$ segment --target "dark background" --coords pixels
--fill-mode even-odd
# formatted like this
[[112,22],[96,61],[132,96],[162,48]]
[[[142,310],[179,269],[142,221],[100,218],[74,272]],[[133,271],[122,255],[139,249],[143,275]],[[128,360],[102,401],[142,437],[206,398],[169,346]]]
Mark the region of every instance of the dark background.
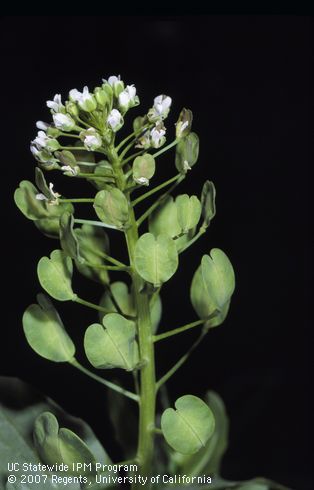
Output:
[[[310,18],[294,16],[111,17],[4,17],[0,20],[2,83],[0,102],[2,129],[1,213],[2,233],[2,312],[1,373],[22,378],[45,392],[69,411],[86,419],[115,458],[121,457],[110,428],[106,411],[106,391],[68,366],[56,365],[36,356],[27,345],[22,332],[21,317],[25,307],[33,301],[39,289],[36,273],[37,260],[57,246],[44,237],[15,209],[12,193],[22,179],[33,180],[34,162],[29,151],[29,143],[36,133],[35,120],[50,120],[45,101],[61,91],[64,98],[71,88],[93,87],[112,74],[120,74],[127,83],[136,83],[142,106],[132,114],[145,113],[154,96],[164,92],[173,98],[172,116],[168,120],[168,142],[172,139],[174,121],[183,105],[194,112],[194,130],[200,135],[201,149],[199,161],[179,191],[199,194],[204,179],[214,180],[217,190],[217,215],[208,233],[181,256],[179,273],[163,289],[164,317],[162,328],[169,329],[195,319],[188,293],[191,278],[203,255],[213,247],[220,247],[228,254],[235,268],[237,285],[230,313],[225,324],[211,332],[198,351],[169,384],[172,401],[186,392],[202,396],[208,388],[215,389],[224,398],[231,421],[230,446],[224,461],[223,476],[243,480],[261,474],[299,490],[312,489],[309,460],[309,365],[306,305],[306,272],[310,266],[307,250],[307,195],[308,127],[310,79]],[[94,313],[73,304],[59,304],[70,335],[80,344],[87,325],[95,320]],[[163,374],[198,333],[190,331],[179,339],[163,341],[157,348],[158,372]],[[91,300],[101,292],[97,286],[76,279],[76,286],[84,298]],[[174,175],[173,158],[169,155],[160,159],[157,178]],[[72,197],[81,187],[73,183],[73,193],[62,179],[52,176],[58,190]],[[111,249],[121,258],[121,246],[114,244]],[[87,215],[85,206],[76,215]],[[81,361],[86,362],[78,344]]]

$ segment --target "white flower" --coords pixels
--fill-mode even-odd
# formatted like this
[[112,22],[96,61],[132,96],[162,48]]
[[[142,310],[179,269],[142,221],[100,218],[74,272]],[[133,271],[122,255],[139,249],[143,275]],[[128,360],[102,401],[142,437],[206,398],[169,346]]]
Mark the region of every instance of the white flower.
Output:
[[30,149],[30,150],[33,155],[36,159],[39,159],[41,151],[40,153],[40,150],[32,143],[31,142]]
[[151,145],[154,148],[158,148],[163,145],[165,141],[165,137],[166,131],[164,127],[160,127],[156,126],[150,131]]
[[32,141],[32,144],[36,145],[38,149],[45,149],[52,152],[57,150],[60,146],[57,140],[51,137],[47,136],[47,134],[43,131],[39,131],[36,138]]
[[187,160],[184,160],[183,165],[183,169],[186,173],[188,170],[191,170],[191,166],[189,164]]
[[169,112],[171,104],[172,104],[172,99],[168,96],[164,95],[160,95],[156,97],[155,96],[153,109],[156,115],[156,116],[160,116],[162,118],[166,118]]
[[102,145],[102,139],[99,133],[93,128],[88,129],[82,133],[82,138],[85,146],[88,151],[93,151],[101,147]]
[[[111,85],[113,87],[118,83],[121,81],[120,75],[116,76],[113,75],[109,77],[108,80],[109,85]],[[107,81],[103,79],[103,82],[105,82]]]
[[66,132],[71,131],[75,128],[75,122],[70,115],[61,113],[57,113],[53,114],[53,120],[56,127],[57,128],[61,130]]
[[43,194],[44,193],[39,193],[35,196],[37,200],[42,200],[46,201],[50,204],[54,204],[52,205],[58,204],[58,198],[62,196],[58,193],[53,191],[53,188],[54,186],[51,182],[49,185],[50,196],[48,197]]
[[66,108],[64,106],[62,103],[61,98],[61,94],[56,94],[53,99],[54,100],[48,100],[46,104],[47,104],[48,108],[50,108],[51,109],[53,113],[57,113]]
[[36,127],[41,130],[46,131],[50,126],[49,124],[42,121],[37,121],[36,123]]
[[135,148],[142,148],[146,149],[150,148],[151,144],[150,133],[150,131],[146,131],[143,135],[138,138],[137,143],[135,146]]
[[139,99],[136,95],[136,87],[133,85],[127,85],[125,89],[119,94],[118,99],[119,108],[126,112],[129,108],[133,107],[139,103]]
[[138,177],[140,178],[135,178],[134,181],[139,184],[142,185],[148,186],[149,184],[149,179],[148,179],[145,177]]
[[94,95],[90,93],[88,87],[84,85],[83,92],[80,92],[76,89],[72,89],[69,93],[70,99],[75,102],[77,102],[80,108],[88,112],[90,112],[96,109],[97,105],[96,99],[95,99]]
[[74,176],[78,175],[79,169],[79,167],[78,166],[72,167],[69,165],[65,165],[61,167],[61,170],[65,172],[68,175]]
[[107,119],[107,122],[108,124],[115,133],[117,131],[121,128],[123,124],[123,118],[120,112],[116,109],[112,109]]

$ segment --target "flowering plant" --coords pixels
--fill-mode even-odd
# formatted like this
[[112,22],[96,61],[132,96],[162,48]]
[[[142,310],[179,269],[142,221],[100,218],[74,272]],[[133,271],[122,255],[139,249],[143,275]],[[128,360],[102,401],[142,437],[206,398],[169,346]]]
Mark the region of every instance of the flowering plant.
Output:
[[[215,248],[202,258],[192,280],[190,291],[191,302],[198,318],[182,326],[157,333],[162,311],[161,291],[164,283],[171,279],[179,266],[179,257],[205,233],[215,215],[215,188],[213,182],[206,180],[199,196],[182,194],[174,199],[170,194],[189,174],[199,157],[199,138],[192,130],[192,111],[183,108],[176,123],[174,140],[166,146],[166,120],[172,104],[171,97],[162,94],[156,97],[147,113],[134,119],[132,133],[117,142],[118,132],[123,127],[128,111],[139,104],[135,85],[126,85],[118,76],[111,76],[91,92],[84,86],[83,91],[71,90],[67,101],[63,104],[60,93],[46,103],[52,114],[52,122],[37,121],[38,134],[31,143],[31,150],[38,163],[35,173],[35,184],[24,180],[15,193],[15,201],[19,209],[43,234],[61,241],[49,256],[39,259],[37,271],[40,284],[48,296],[39,293],[36,303],[29,306],[23,316],[24,333],[29,344],[37,354],[53,362],[68,363],[108,388],[112,392],[110,412],[127,459],[117,468],[126,472],[123,482],[131,484],[133,489],[154,487],[162,488],[175,485],[202,488],[262,490],[281,487],[263,479],[239,483],[225,481],[219,474],[221,458],[227,446],[228,425],[223,403],[217,394],[209,392],[205,401],[191,394],[186,394],[177,399],[173,408],[165,400],[165,384],[185,362],[211,329],[220,325],[226,317],[235,286],[235,276],[230,260],[222,250]],[[71,429],[59,428],[58,410],[50,403],[45,411],[39,410],[31,417],[35,462],[40,460],[45,466],[66,464],[72,479],[66,482],[72,488],[107,488],[123,481],[113,479],[109,474],[114,466],[95,436],[80,436]],[[99,316],[85,330],[84,349],[88,362],[95,370],[121,369],[133,374],[134,387],[132,391],[97,374],[81,364],[75,356],[75,346],[50,298],[60,302],[70,301],[94,310]],[[154,349],[168,339],[194,328],[201,329],[198,338],[185,354],[160,378],[156,381]],[[74,198],[61,195],[45,177],[51,171],[60,172],[69,179],[85,179],[92,192],[90,197]],[[104,291],[100,301],[94,303],[82,298],[72,287],[73,265],[78,273],[101,284]],[[175,176],[147,190],[156,172],[158,158],[175,146]],[[129,416],[128,401],[138,405],[138,436],[130,446],[124,427]],[[110,254],[107,230],[111,230],[114,240],[119,233],[125,240],[128,258],[124,261]],[[79,219],[73,205],[91,205],[92,219]],[[157,199],[139,216],[138,205],[158,193]],[[161,415],[156,414],[156,400],[161,393],[164,409]],[[125,275],[126,282],[111,279],[117,271]],[[141,231],[148,222],[148,231]]]

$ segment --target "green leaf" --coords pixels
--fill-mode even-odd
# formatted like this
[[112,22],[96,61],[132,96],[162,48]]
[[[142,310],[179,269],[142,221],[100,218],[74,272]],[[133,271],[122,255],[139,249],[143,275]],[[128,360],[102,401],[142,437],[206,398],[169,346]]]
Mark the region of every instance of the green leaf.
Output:
[[150,153],[146,153],[141,156],[136,157],[133,163],[133,178],[135,182],[142,183],[141,179],[144,179],[144,182],[148,184],[150,179],[152,178],[155,172],[155,159]]
[[193,277],[191,287],[190,294],[191,302],[196,312],[201,319],[205,319],[212,315],[216,311],[216,315],[210,319],[204,324],[205,328],[209,328],[218,326],[222,324],[226,317],[230,306],[230,300],[225,304],[221,311],[216,310],[216,305],[212,298],[208,293],[205,286],[202,273],[202,269],[201,264],[197,269]]
[[113,188],[108,187],[108,188],[97,193],[95,198],[94,207],[96,213],[100,220],[108,225],[121,229],[125,226],[128,221],[129,217],[128,201],[122,191],[117,188]]
[[[129,292],[128,286],[123,282],[118,281],[110,284],[111,295],[107,289],[100,300],[100,306],[101,306],[109,311],[118,311],[116,305],[117,305],[123,315],[136,317],[136,306],[133,291]],[[160,322],[162,311],[162,307],[160,295],[155,293],[150,300],[150,308],[152,327],[152,332],[155,333]],[[104,314],[100,312],[100,321],[102,321]]]
[[[102,228],[93,226],[85,223],[81,228],[76,228],[74,232],[77,238],[79,246],[80,255],[82,259],[91,264],[105,266],[105,261],[102,254],[109,254],[109,239],[107,234]],[[75,264],[80,273],[89,279],[93,280],[102,284],[107,284],[109,281],[108,271],[102,269],[89,267],[76,260]]]
[[219,249],[212,249],[209,256],[207,255],[203,256],[201,263],[202,273],[205,289],[212,302],[217,310],[221,311],[230,300],[235,288],[235,280],[234,271],[231,262],[223,251]]
[[215,426],[213,434],[206,443],[204,447],[200,449],[198,453],[194,455],[185,456],[181,456],[181,460],[179,464],[180,473],[189,475],[190,476],[197,476],[202,474],[209,475],[216,475],[220,473],[221,460],[228,446],[228,432],[229,426],[228,419],[223,401],[217,393],[211,391],[206,394],[206,401],[213,413],[215,421]]
[[199,139],[196,133],[192,132],[187,136],[180,140],[176,147],[176,152],[175,165],[178,171],[184,174],[193,166],[194,166],[198,159],[199,151]]
[[57,238],[59,235],[59,217],[65,212],[73,213],[74,208],[71,203],[65,203],[53,204],[46,200],[37,200],[38,191],[32,183],[28,181],[22,181],[19,187],[15,192],[14,199],[17,206],[20,210],[28,219],[32,220],[39,230],[50,237]]
[[164,411],[161,418],[161,426],[164,437],[170,446],[177,451],[183,454],[194,454],[207,444],[206,443],[213,433],[215,424],[213,413],[205,402],[199,398],[192,395],[184,395],[178,399],[175,403],[176,410],[169,408]]
[[177,196],[175,203],[177,210],[177,214],[178,222],[183,233],[187,233],[191,229],[195,228],[199,221],[201,214],[201,204],[199,200],[196,196],[192,195],[191,197],[186,194]]
[[176,271],[178,264],[178,255],[175,243],[171,238],[166,235],[160,235],[156,238],[150,233],[146,233],[140,237],[136,244],[134,258],[135,267],[138,273],[143,279],[157,287],[171,278]]
[[[110,464],[111,462],[107,454],[89,426],[81,420],[66,413],[54,402],[50,399],[44,396],[23,382],[15,378],[4,377],[0,377],[0,485],[6,481],[8,476],[8,463],[17,462],[21,465],[24,463],[38,464],[40,461],[39,456],[34,446],[32,434],[35,421],[40,414],[46,411],[54,413],[62,426],[66,426],[75,432],[85,443],[93,454],[96,460],[105,464]],[[45,487],[49,490],[56,489],[55,485],[49,483],[50,478],[48,477]],[[17,489],[22,490],[29,487],[7,485],[6,489]],[[68,485],[73,490],[80,490],[80,485]],[[30,489],[35,490],[32,484]],[[36,487],[41,488],[37,483]]]
[[71,282],[73,270],[73,267],[71,258],[65,255],[63,251],[59,250],[55,250],[50,254],[50,259],[47,257],[42,257],[38,263],[37,272],[40,284],[47,293],[55,299],[61,301],[74,300],[76,296],[73,291],[71,286]]
[[56,362],[65,362],[69,361],[74,357],[75,351],[75,347],[71,339],[67,333],[60,317],[58,313],[47,296],[42,294],[38,294],[37,299],[39,304],[31,304],[26,310],[23,316],[23,327],[26,338],[29,344],[34,351],[41,356],[49,360]]
[[[45,412],[38,416],[35,422],[33,435],[35,447],[42,461],[46,464],[59,464],[63,463],[69,466],[68,473],[73,474],[77,473],[72,468],[72,463],[82,463],[87,465],[80,470],[80,473],[89,475],[95,473],[95,460],[94,456],[82,439],[81,439],[73,432],[66,428],[59,429],[59,425],[56,417],[50,412]],[[91,463],[91,467],[87,466]]]
[[74,225],[74,218],[72,214],[66,212],[61,215],[60,220],[60,241],[62,248],[66,255],[81,262],[83,261],[80,255],[79,244],[76,236],[73,229]]
[[[165,234],[172,238],[176,237],[181,234],[182,229],[179,223],[178,218],[177,207],[172,196],[168,196],[158,208],[150,215],[149,220],[149,232],[153,234],[156,238],[160,234]],[[188,233],[181,236],[175,240],[176,247],[179,252],[184,245],[193,237],[194,230],[190,230]]]
[[121,368],[130,371],[136,367],[139,361],[138,345],[135,339],[136,331],[134,322],[128,320],[118,313],[111,313],[104,316],[103,321],[103,326],[99,324],[93,324],[88,327],[85,334],[84,345],[87,358],[94,367],[100,369]]
[[204,184],[202,190],[201,196],[202,214],[204,220],[203,223],[203,227],[207,228],[209,226],[210,222],[214,217],[216,213],[216,208],[215,204],[216,192],[213,182],[207,180]]

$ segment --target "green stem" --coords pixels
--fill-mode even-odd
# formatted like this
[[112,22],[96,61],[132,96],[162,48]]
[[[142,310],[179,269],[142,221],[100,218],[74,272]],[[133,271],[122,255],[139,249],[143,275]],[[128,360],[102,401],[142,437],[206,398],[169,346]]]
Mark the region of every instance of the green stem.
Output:
[[[138,343],[139,343],[140,358],[142,366],[140,372],[140,391],[139,414],[139,432],[137,454],[136,458],[139,463],[141,476],[150,478],[152,471],[152,465],[154,449],[155,406],[156,402],[155,382],[156,384],[155,371],[154,348],[153,341],[149,302],[148,294],[142,292],[142,280],[134,268],[134,256],[135,248],[138,238],[138,229],[131,202],[129,205],[130,221],[130,226],[125,232],[132,274],[134,296],[137,314]],[[125,177],[121,169],[119,157],[113,148],[110,155],[111,162],[117,173],[117,184],[120,189],[123,189],[125,184]],[[136,490],[142,488],[141,483],[134,483],[131,489]],[[149,483],[146,488],[149,489],[151,485]]]
[[184,180],[185,176],[182,175],[170,188],[170,189],[158,198],[143,214],[139,219],[138,217],[137,223],[138,227],[142,224],[157,207],[162,204],[162,203],[167,196]]
[[78,177],[82,177],[93,180],[100,180],[104,182],[108,181],[108,179],[114,179],[114,177],[108,176],[108,177],[97,175],[95,175],[91,173],[84,173],[80,172],[78,175]]
[[187,243],[181,248],[179,252],[180,254],[186,250],[202,236],[206,231],[206,229],[202,227],[201,227],[198,233]]
[[90,371],[83,366],[74,358],[70,363],[73,366],[91,378],[111,389],[137,402],[139,401],[139,397],[135,394],[117,385],[116,384],[104,379]]
[[171,377],[187,360],[191,354],[196,348],[200,343],[206,334],[206,332],[202,332],[195,342],[192,345],[189,349],[165,375],[160,378],[156,384],[156,392],[159,390],[162,385],[168,381]]
[[206,323],[207,319],[201,319],[203,320],[198,320],[177,328],[160,334],[153,337],[154,342],[158,342],[159,341],[170,337],[174,335],[176,335],[185,331],[201,325],[205,323]]
[[[148,125],[139,129],[138,130],[131,133],[123,140],[119,143],[115,149],[116,152],[118,152],[121,148],[123,146],[134,137],[139,135],[144,132],[152,126],[154,124],[148,124]],[[121,155],[119,155],[119,160],[122,160]]]
[[96,220],[92,220],[78,219],[74,218],[74,223],[81,224],[89,224],[95,226],[107,228],[113,229],[121,231],[116,227],[115,226],[106,224],[102,222]]
[[140,202],[149,197],[155,193],[162,189],[173,182],[179,179],[183,175],[180,173],[178,174],[159,185],[155,187],[149,191],[144,194],[143,194],[134,200],[131,203],[133,207]]
[[66,202],[77,203],[92,203],[96,200],[93,198],[75,198],[71,199],[59,199],[58,201],[62,203],[68,203]]
[[114,258],[110,256],[105,253],[102,252],[101,255],[104,259],[111,263],[120,267],[126,268],[130,268],[127,265]]
[[123,166],[131,160],[140,155],[143,153],[144,149],[142,150],[140,150],[134,153],[128,157],[124,160],[123,160],[121,165]]
[[72,300],[80,304],[90,308],[101,312],[106,314],[111,313],[115,313],[114,311],[110,311],[100,306],[82,299],[77,296]]
[[124,266],[110,265],[106,265],[94,264],[87,261],[84,261],[83,265],[85,265],[91,268],[99,269],[103,270],[120,271],[126,271],[126,272],[130,270],[129,266]]
[[178,144],[180,140],[176,139],[173,142],[168,145],[152,155],[155,159],[156,158],[162,154]]

